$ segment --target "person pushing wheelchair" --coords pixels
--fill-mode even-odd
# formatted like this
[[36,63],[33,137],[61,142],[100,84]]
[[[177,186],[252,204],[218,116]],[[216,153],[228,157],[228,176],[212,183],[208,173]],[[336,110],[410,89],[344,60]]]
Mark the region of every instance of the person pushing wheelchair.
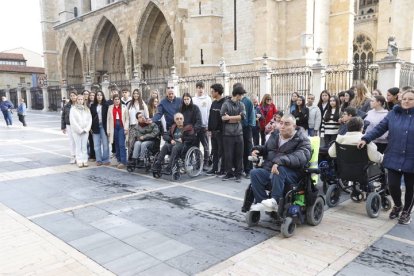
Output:
[[[296,186],[302,175],[302,169],[307,165],[311,158],[311,144],[304,129],[296,126],[296,121],[294,115],[287,114],[282,117],[279,130],[273,132],[265,145],[254,147],[252,153],[254,157],[260,155],[264,157],[262,168],[256,168],[251,171],[251,185],[256,205],[255,208],[259,208],[262,206],[276,211],[279,199],[283,197],[284,190],[286,185],[291,185]],[[268,197],[266,190],[271,190],[271,198]]]

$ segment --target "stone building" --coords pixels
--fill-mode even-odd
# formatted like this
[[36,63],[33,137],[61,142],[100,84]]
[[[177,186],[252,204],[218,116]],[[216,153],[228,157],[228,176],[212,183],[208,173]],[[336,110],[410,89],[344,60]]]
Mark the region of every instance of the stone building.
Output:
[[404,12],[414,10],[414,0],[378,1],[374,0],[196,0],[40,0],[45,63],[49,84],[59,84],[64,79],[69,84],[82,84],[87,79],[100,83],[106,73],[111,81],[131,80],[135,69],[141,79],[156,78],[168,75],[171,67],[175,66],[179,76],[217,72],[219,60],[224,57],[228,70],[251,70],[259,67],[264,53],[268,56],[270,67],[314,64],[317,58],[316,49],[322,48],[322,64],[349,63],[355,60],[367,62],[380,59],[386,55],[388,36],[395,35],[400,51],[399,57],[407,61],[414,61],[413,38],[414,13]]

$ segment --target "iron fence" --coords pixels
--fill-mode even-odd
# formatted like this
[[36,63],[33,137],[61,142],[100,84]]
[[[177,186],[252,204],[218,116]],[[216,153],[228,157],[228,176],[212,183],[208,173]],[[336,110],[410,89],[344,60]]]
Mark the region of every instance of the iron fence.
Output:
[[[115,86],[120,91],[125,88],[127,88],[130,92],[131,88],[130,81],[128,80],[118,80],[111,82],[109,87],[111,91]],[[121,94],[120,96],[122,96]]]
[[260,72],[256,70],[252,71],[248,71],[232,72],[229,75],[230,90],[230,94],[231,94],[232,88],[235,83],[241,83],[246,91],[248,96],[250,97],[254,95],[259,96],[260,94]]
[[378,68],[377,64],[371,63],[367,63],[361,62],[359,63],[347,64],[329,65],[326,70],[325,77],[325,89],[329,91],[332,94],[336,94],[342,91],[347,90],[359,83],[364,83],[367,87],[369,91],[371,91],[377,88]]
[[50,111],[57,111],[59,107],[60,109],[62,99],[61,98],[61,90],[60,86],[50,86],[46,89],[48,90],[48,95],[49,107],[48,107]]
[[160,78],[153,78],[143,79],[140,84],[140,86],[142,93],[144,99],[149,99],[150,95],[151,90],[157,90],[161,98],[163,96],[167,86],[167,79],[166,77],[162,77]]
[[401,87],[408,86],[414,86],[414,64],[412,63],[407,62],[403,64],[402,63],[401,69],[399,86]]
[[43,93],[42,88],[38,87],[32,87],[31,89],[30,87],[31,100],[31,104],[32,104],[31,108],[35,110],[42,110],[43,108]]
[[268,92],[271,94],[275,104],[279,110],[285,110],[290,102],[291,95],[294,91],[298,93],[306,98],[311,90],[311,82],[312,72],[309,67],[291,67],[289,68],[278,68],[274,69],[271,75],[271,91]]
[[70,93],[74,88],[77,92],[78,93],[82,93],[84,89],[84,88],[83,84],[71,84],[67,85],[67,93],[66,98],[69,99],[70,97]]
[[185,93],[190,93],[190,95],[195,96],[196,92],[196,86],[197,82],[202,82],[204,85],[205,90],[207,94],[208,94],[210,90],[210,86],[214,84],[216,81],[215,76],[211,74],[207,74],[209,75],[201,75],[185,76],[179,79],[178,83],[178,87],[179,95],[181,96]]

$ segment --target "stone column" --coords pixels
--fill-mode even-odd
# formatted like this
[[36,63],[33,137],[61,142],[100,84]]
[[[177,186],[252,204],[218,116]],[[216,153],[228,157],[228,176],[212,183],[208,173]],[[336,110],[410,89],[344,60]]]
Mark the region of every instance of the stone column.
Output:
[[263,66],[259,69],[260,75],[260,93],[261,94],[257,95],[259,99],[262,99],[265,94],[271,94],[271,75],[272,71],[270,67],[268,66],[268,62],[267,60],[268,58],[266,54],[264,54],[263,59]]
[[[130,80],[131,88],[131,94],[132,96],[132,91],[134,91],[136,89],[140,89],[140,80],[138,71],[135,68],[133,72],[133,77],[131,81]],[[144,92],[142,91],[141,91],[142,93]]]
[[7,87],[5,91],[7,100],[10,100],[10,90],[9,92],[10,88],[10,85],[7,85]]
[[42,88],[43,105],[43,109],[42,110],[43,112],[47,112],[49,110],[49,106],[48,91],[48,86],[47,81],[46,79]]
[[221,58],[220,62],[219,60],[219,65],[220,71],[216,74],[215,79],[216,79],[216,83],[219,83],[223,85],[224,89],[224,96],[229,96],[230,94],[230,73],[227,71],[225,62],[224,58]]
[[109,87],[110,83],[109,80],[109,76],[106,74],[103,75],[103,80],[101,84],[102,92],[104,93],[105,97],[105,98],[109,100],[110,98]]
[[326,66],[325,66],[320,63],[316,63],[311,67],[312,73],[312,79],[311,94],[315,95],[315,100],[319,100],[321,92],[325,89],[325,76]]
[[174,87],[174,91],[176,96],[178,97],[182,97],[181,96],[179,89],[179,78],[176,72],[176,67],[174,66],[171,67],[170,75],[167,80],[168,80],[167,87]]
[[85,83],[83,85],[85,90],[91,91],[92,86],[92,82],[91,77],[88,73],[85,77]]
[[63,98],[67,98],[67,80],[63,79],[62,81],[61,90],[61,98],[63,101]]
[[26,88],[26,102],[27,110],[30,110],[32,108],[31,99],[30,83],[27,83]]
[[383,59],[377,62],[378,66],[379,66],[378,75],[378,82],[377,87],[382,91],[387,91],[389,88],[394,87],[399,87],[400,76],[401,72],[401,66],[403,62],[403,61],[394,57],[390,57],[388,56]]
[[22,84],[20,83],[19,82],[17,89],[16,88],[17,94],[17,105],[19,104],[20,100],[22,97],[21,92],[22,88]]

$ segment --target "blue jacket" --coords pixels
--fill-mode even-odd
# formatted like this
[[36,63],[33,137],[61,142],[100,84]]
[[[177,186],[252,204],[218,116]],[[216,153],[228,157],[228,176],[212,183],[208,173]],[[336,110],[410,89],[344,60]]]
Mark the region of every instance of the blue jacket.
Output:
[[414,133],[414,108],[405,110],[397,104],[378,125],[371,131],[361,138],[368,143],[382,136],[387,131],[389,131],[388,140],[388,144],[384,154],[384,159],[383,164],[385,168],[410,173],[414,173],[414,145],[413,141]]
[[242,125],[243,127],[250,126],[254,127],[256,124],[256,120],[254,108],[252,101],[248,98],[247,97],[243,97],[241,100],[245,107],[245,111],[246,115],[242,121]]
[[6,101],[1,101],[0,104],[0,110],[3,111],[1,112],[6,111],[10,109],[13,109],[14,107],[12,103],[8,100],[4,100]]
[[26,108],[27,110],[26,105],[25,103],[21,103],[18,107],[17,109],[17,113],[21,115],[26,115]]
[[181,98],[177,97],[174,98],[173,101],[169,101],[167,97],[160,102],[157,108],[157,112],[153,117],[153,121],[155,122],[160,121],[162,116],[164,115],[166,120],[167,130],[173,125],[174,121],[174,115],[179,111],[181,104]]

